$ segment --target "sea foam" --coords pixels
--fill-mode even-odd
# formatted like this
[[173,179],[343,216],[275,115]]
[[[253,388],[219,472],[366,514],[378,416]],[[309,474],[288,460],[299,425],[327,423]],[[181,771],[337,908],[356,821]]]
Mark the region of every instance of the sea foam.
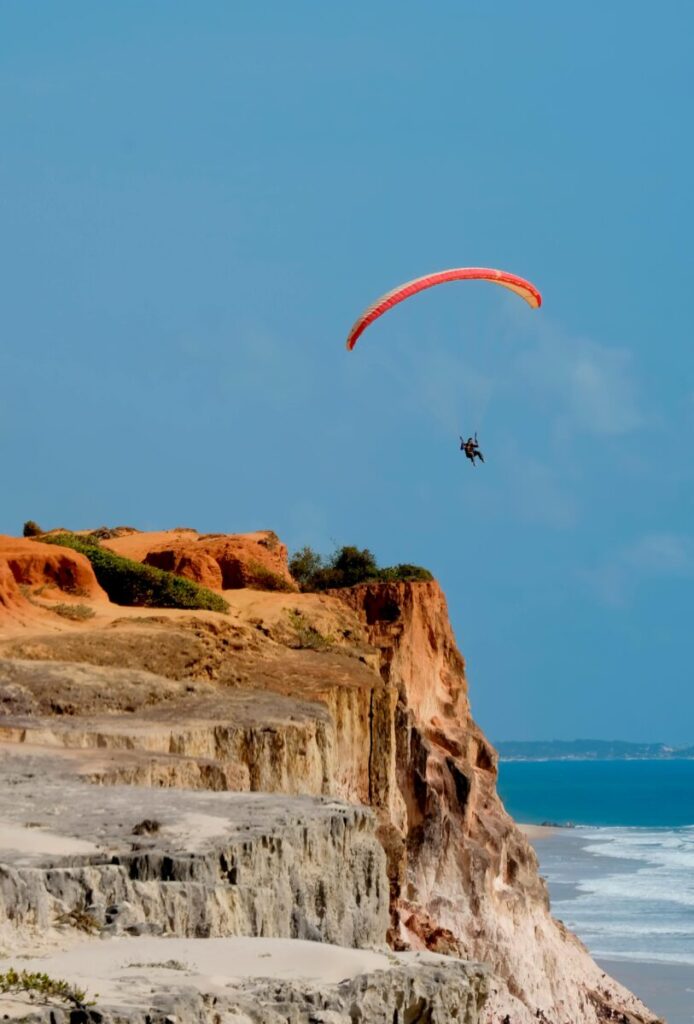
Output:
[[579,935],[597,957],[694,964],[694,828],[658,829],[621,828],[584,828],[572,830],[544,843],[541,855],[542,870],[549,883],[553,912]]

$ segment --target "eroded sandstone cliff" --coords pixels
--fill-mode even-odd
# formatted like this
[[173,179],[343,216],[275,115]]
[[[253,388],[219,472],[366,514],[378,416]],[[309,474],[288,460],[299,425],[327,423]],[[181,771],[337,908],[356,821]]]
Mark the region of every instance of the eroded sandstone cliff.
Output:
[[611,1020],[614,1013],[628,1021],[652,1020],[652,1016],[623,988],[604,975],[574,936],[550,916],[546,889],[538,874],[536,857],[530,845],[504,809],[496,791],[497,757],[470,714],[464,661],[455,643],[442,590],[434,582],[364,585],[334,593],[356,611],[371,643],[380,651],[382,680],[397,691],[395,781],[407,808],[401,846],[391,846],[393,941],[399,948],[426,947],[489,963],[502,985],[494,986],[487,1012],[492,1022],[513,1008],[513,1020],[545,1019],[554,1023]]
[[[389,893],[383,926],[396,950],[427,949],[489,964],[493,973],[482,1021],[495,1024],[509,1014],[513,1024],[540,1020],[554,1024],[597,1024],[608,1019],[637,1024],[655,1019],[637,1000],[601,972],[578,941],[551,918],[533,850],[505,812],[496,793],[496,755],[470,715],[464,662],[453,637],[443,594],[436,583],[369,584],[327,594],[267,593],[237,585],[225,592],[230,614],[122,609],[94,601],[95,618],[84,623],[54,622],[29,584],[11,598],[29,601],[35,620],[0,619],[0,738],[8,751],[50,749],[78,762],[79,776],[92,782],[312,795],[371,805],[376,833],[385,854]],[[129,542],[128,556],[146,560],[152,552],[182,551],[177,538],[136,534]],[[219,551],[242,551],[245,544],[220,542]],[[253,535],[247,556],[256,562],[257,535]],[[189,573],[202,578],[202,562]],[[192,535],[182,547],[201,543]],[[273,560],[285,552],[272,546]]]

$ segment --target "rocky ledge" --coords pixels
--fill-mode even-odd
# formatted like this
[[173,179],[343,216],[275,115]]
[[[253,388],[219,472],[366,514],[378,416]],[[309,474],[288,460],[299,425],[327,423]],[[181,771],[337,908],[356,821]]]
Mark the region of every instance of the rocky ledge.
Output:
[[[5,953],[50,953],[93,931],[105,948],[147,940],[215,942],[237,936],[390,948],[394,953],[445,954],[457,963],[438,979],[441,987],[460,970],[474,991],[457,1018],[480,1023],[540,1024],[654,1024],[655,1018],[635,997],[599,970],[577,938],[552,917],[534,852],[498,800],[496,754],[471,716],[464,661],[455,643],[443,594],[435,582],[368,583],[329,593],[297,593],[287,576],[285,551],[272,534],[219,538],[186,531],[149,535],[130,530],[103,543],[134,560],[170,563],[177,573],[222,588],[228,612],[116,607],[103,597],[84,557],[55,562],[51,546],[10,540],[5,561],[0,539],[0,726],[5,778],[0,780],[0,831],[6,837],[0,879],[0,941]],[[376,1017],[366,1016],[371,980],[344,990],[329,1008],[321,1002],[325,978],[301,982],[303,995],[289,997],[281,973],[273,974],[285,1021],[434,1021],[446,993],[417,994],[402,974],[390,1003],[378,995]],[[270,1014],[257,993],[244,1013]],[[488,980],[473,983],[479,961],[489,966]],[[181,1023],[199,1019],[194,1008],[181,1011]],[[260,579],[272,580],[273,593],[256,589]],[[301,1016],[304,995],[314,1009]]]
[[429,953],[393,954],[384,943],[389,922],[389,892],[385,854],[375,835],[375,817],[369,809],[322,797],[195,791],[115,785],[91,786],[81,771],[89,751],[24,744],[0,747],[0,974],[10,969],[69,979],[72,990],[85,989],[81,1005],[57,1004],[30,992],[0,995],[4,1019],[69,1024],[174,1024],[177,1020],[192,1024],[345,1024],[389,1021],[476,1024],[487,993],[487,971],[479,965]]
[[388,882],[383,849],[375,837],[375,822],[369,809],[320,797],[198,792],[120,786],[96,787],[73,775],[76,764],[24,746],[19,755],[3,752],[0,761],[0,940],[7,948],[29,952],[37,944],[84,931],[106,935],[244,936],[282,936],[356,947],[384,946],[388,919]]
[[431,953],[390,953],[368,952],[300,941],[225,938],[204,940],[158,939],[134,939],[127,941],[87,942],[69,952],[23,963],[25,969],[74,978],[78,985],[99,986],[99,1009],[46,1007],[41,1010],[26,996],[11,997],[2,1008],[11,1019],[48,1024],[88,1024],[177,1024],[386,1024],[478,1024],[487,988],[486,968]]

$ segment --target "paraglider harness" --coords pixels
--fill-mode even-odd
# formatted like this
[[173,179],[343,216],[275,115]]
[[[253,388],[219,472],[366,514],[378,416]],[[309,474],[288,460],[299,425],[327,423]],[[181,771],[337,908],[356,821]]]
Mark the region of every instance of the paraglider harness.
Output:
[[466,441],[460,436],[460,450],[464,451],[467,458],[471,461],[474,467],[475,456],[482,462],[484,462],[484,458],[480,450],[477,439],[477,435],[475,432],[474,439],[470,436]]

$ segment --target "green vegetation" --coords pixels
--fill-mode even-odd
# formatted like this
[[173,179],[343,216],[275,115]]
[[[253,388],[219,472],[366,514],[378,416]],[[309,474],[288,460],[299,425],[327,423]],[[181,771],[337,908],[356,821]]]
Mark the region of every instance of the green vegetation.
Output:
[[23,597],[32,604],[37,607],[46,608],[48,606],[34,599],[37,597],[42,597],[47,589],[55,589],[56,585],[52,583],[45,583],[33,589],[29,584],[19,584],[19,590]]
[[171,959],[170,960],[158,962],[132,962],[124,965],[129,968],[160,968],[181,971],[190,971],[194,969],[189,965],[177,960]]
[[24,523],[23,530],[23,537],[33,537],[41,535],[43,532],[40,526],[34,520],[29,520]]
[[273,591],[292,592],[294,589],[290,583],[278,574],[268,569],[261,564],[256,562],[251,562],[249,565],[249,570],[253,578],[249,585],[254,588],[269,591]]
[[407,563],[397,564],[397,565],[379,570],[379,580],[384,582],[413,581],[431,581],[434,577],[430,571],[422,567]]
[[421,567],[409,564],[400,564],[395,566],[382,568],[378,567],[374,554],[368,549],[359,549],[353,546],[343,546],[335,551],[328,559],[318,554],[309,547],[304,547],[293,555],[289,563],[290,571],[299,584],[302,591],[318,591],[333,588],[343,588],[366,582],[430,581],[434,578],[429,571]]
[[292,575],[300,586],[302,590],[309,589],[308,585],[313,578],[317,575],[324,566],[324,559],[310,547],[305,546],[294,554],[289,561],[289,568]]
[[140,531],[133,527],[121,526],[111,528],[104,526],[91,531],[87,536],[88,539],[102,540],[116,538],[122,535]]
[[0,973],[0,993],[17,992],[23,992],[34,993],[48,997],[59,998],[80,1008],[94,1003],[85,1003],[86,997],[86,992],[71,985],[63,980],[54,979],[44,973],[38,972],[17,971],[10,967],[7,971]]
[[89,606],[81,604],[73,605],[63,603],[49,606],[50,610],[63,617],[75,621],[84,621],[93,617],[96,613]]
[[330,649],[333,643],[332,638],[324,635],[298,610],[294,609],[288,611],[289,623],[294,635],[294,641],[290,646],[301,649],[309,649],[317,651],[322,651]]
[[47,542],[70,548],[83,554],[90,560],[98,581],[113,603],[128,606],[191,609],[203,609],[221,612],[228,612],[228,604],[222,597],[192,581],[169,572],[118,555],[103,547],[92,537],[87,538],[66,532],[43,538]]

